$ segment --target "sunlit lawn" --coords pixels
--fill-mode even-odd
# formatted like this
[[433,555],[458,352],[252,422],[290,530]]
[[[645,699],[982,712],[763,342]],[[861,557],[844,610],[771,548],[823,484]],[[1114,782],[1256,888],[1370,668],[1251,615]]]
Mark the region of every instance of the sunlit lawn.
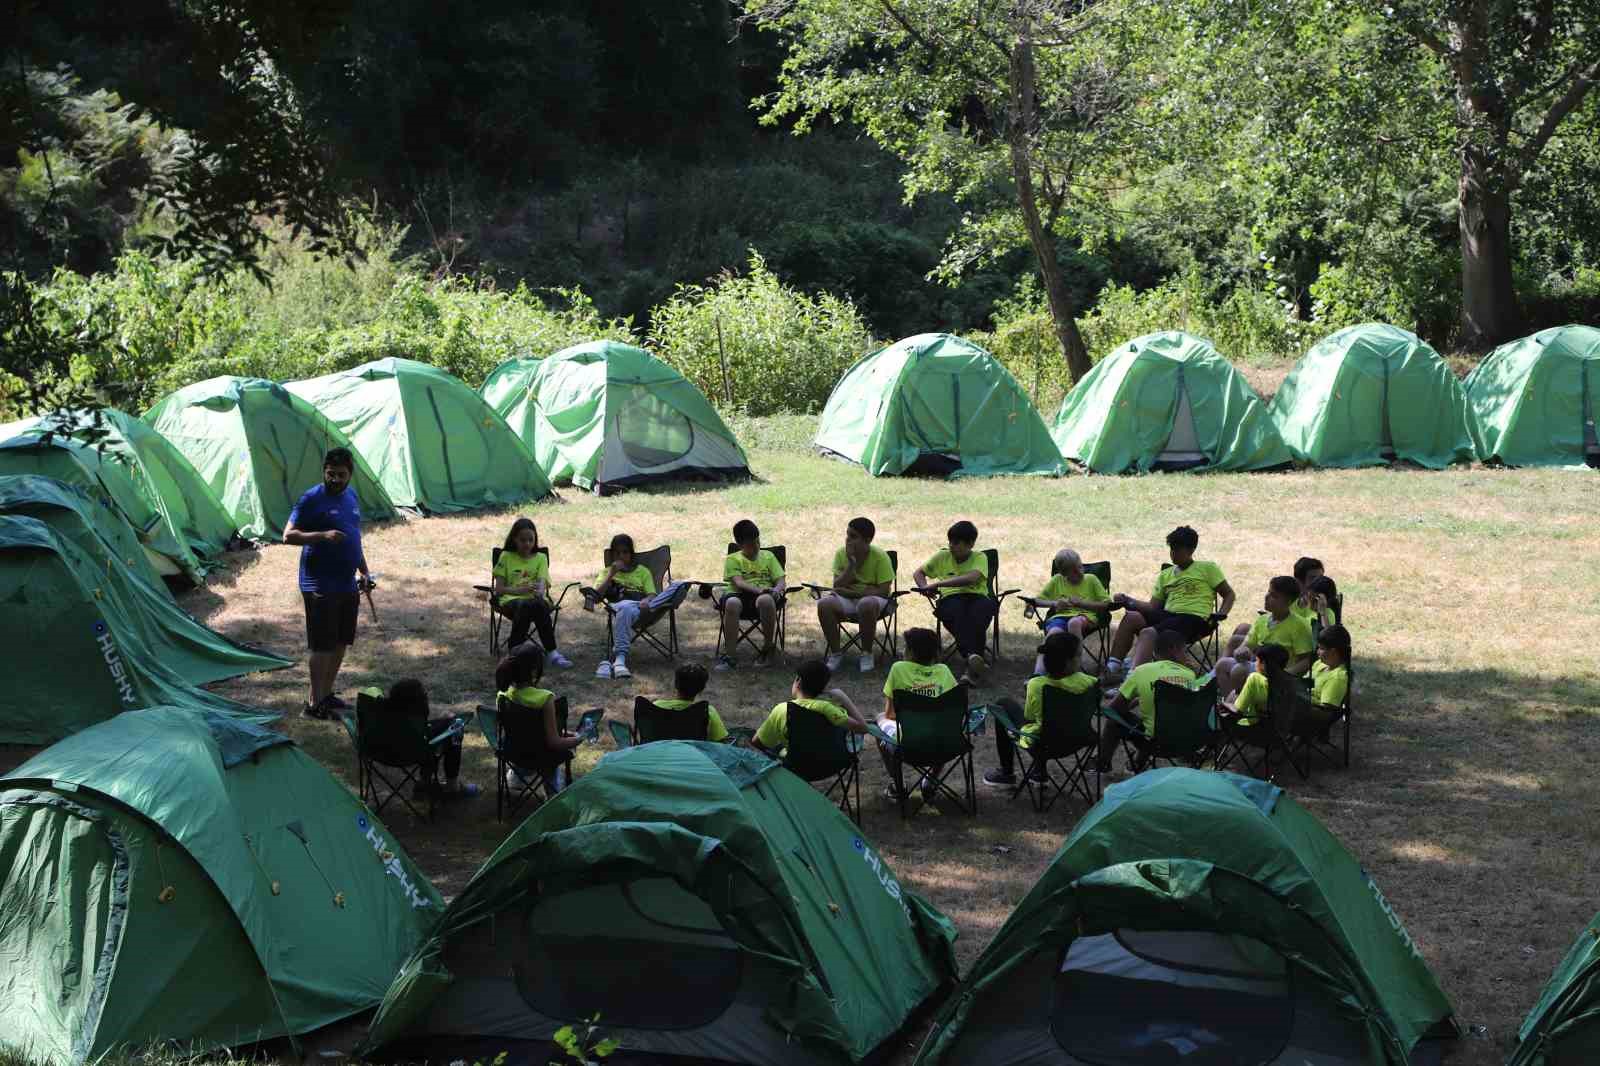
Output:
[[[873,516],[882,546],[900,550],[904,573],[942,543],[945,527],[961,516],[978,523],[982,544],[1000,549],[1002,585],[1037,591],[1059,546],[1114,563],[1113,587],[1143,596],[1164,556],[1164,533],[1181,522],[1201,530],[1201,557],[1217,560],[1241,595],[1233,620],[1252,618],[1267,580],[1304,553],[1322,558],[1346,595],[1359,679],[1353,768],[1284,782],[1362,860],[1404,919],[1466,1025],[1487,1027],[1455,1048],[1454,1062],[1500,1062],[1526,1010],[1581,924],[1600,906],[1592,869],[1598,843],[1591,770],[1600,754],[1600,569],[1600,482],[1588,471],[1384,470],[1219,476],[1081,477],[963,482],[877,480],[805,452],[806,419],[740,424],[760,481],[726,489],[638,492],[602,499],[567,488],[561,502],[529,508],[551,550],[556,581],[592,580],[609,535],[628,530],[643,548],[670,542],[678,577],[717,578],[730,525],[752,516],[768,542],[788,545],[791,578],[821,580],[851,515]],[[467,712],[492,693],[483,600],[472,592],[512,517],[511,513],[406,522],[369,532],[367,556],[381,578],[378,627],[367,615],[341,681],[344,691],[415,675],[428,683],[436,709]],[[1045,817],[985,789],[976,819],[930,809],[904,821],[880,792],[886,778],[875,756],[865,760],[866,828],[902,877],[958,923],[960,961],[969,965],[1043,869],[1082,808],[1063,802]],[[244,556],[185,605],[229,635],[289,653],[301,645],[295,550],[277,547]],[[385,817],[445,894],[456,893],[510,827],[494,821],[493,762],[480,737],[471,737],[465,776],[485,786],[485,797],[451,806],[431,825],[391,807]],[[602,682],[591,675],[605,636],[603,618],[571,609],[561,619],[562,647],[579,665],[554,679],[576,708],[604,705],[610,717],[628,718],[634,693],[665,694],[672,666],[640,647],[632,682]],[[790,687],[784,667],[760,670],[715,676],[708,694],[731,724],[756,725]],[[1036,634],[1013,602],[1004,613],[1005,657],[986,694],[1021,693]],[[224,688],[232,696],[292,713],[302,701],[303,669],[245,679]],[[284,728],[351,783],[354,763],[342,729],[289,715]],[[685,655],[709,662],[716,631],[710,607],[693,597],[679,615]],[[820,652],[820,635],[809,598],[792,600],[787,651],[792,662]],[[860,678],[851,664],[840,680],[861,706],[877,708],[883,672]],[[901,627],[931,621],[925,603],[906,599]],[[984,738],[978,771],[994,764],[992,740]]]

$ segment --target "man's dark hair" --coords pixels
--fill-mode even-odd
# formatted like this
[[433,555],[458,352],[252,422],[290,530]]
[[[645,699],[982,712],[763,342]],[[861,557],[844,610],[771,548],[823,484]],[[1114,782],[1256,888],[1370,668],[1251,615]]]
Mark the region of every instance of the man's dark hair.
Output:
[[324,458],[323,467],[326,468],[331,466],[342,467],[353,472],[355,468],[354,456],[349,448],[338,446],[327,451]]
[[1322,561],[1313,557],[1305,556],[1296,560],[1293,567],[1293,576],[1299,582],[1304,582],[1307,574],[1314,570],[1324,570]]
[[1162,658],[1177,659],[1182,658],[1186,652],[1188,644],[1188,640],[1182,632],[1176,629],[1162,629],[1157,632],[1156,645],[1156,651]]
[[875,537],[876,529],[874,524],[869,518],[861,516],[850,519],[846,527],[855,531],[865,540],[870,543]]
[[1286,670],[1290,657],[1288,648],[1277,644],[1265,644],[1257,650],[1257,656],[1265,666],[1267,675],[1280,673]]
[[797,669],[796,675],[802,695],[806,698],[816,698],[825,692],[831,678],[831,673],[825,662],[819,659],[811,659],[801,663]]
[[1166,542],[1171,548],[1181,548],[1191,551],[1197,549],[1199,542],[1199,533],[1190,526],[1178,526],[1167,535]]
[[1330,608],[1338,595],[1338,589],[1335,581],[1330,577],[1323,575],[1312,582],[1309,591],[1323,596],[1328,600]]
[[693,700],[703,692],[708,682],[709,676],[705,666],[691,662],[677,666],[674,677],[674,683],[677,696],[682,699]]
[[947,531],[947,540],[969,544],[975,544],[978,537],[978,530],[972,522],[966,520],[962,520],[953,524]]
[[426,689],[420,680],[412,678],[395,681],[390,688],[387,698],[389,707],[391,711],[421,718],[425,720],[429,713],[429,701]]
[[1081,644],[1080,638],[1069,631],[1057,629],[1049,634],[1038,649],[1043,658],[1044,673],[1052,677],[1063,677],[1079,655]]
[[907,630],[903,636],[907,658],[914,662],[925,665],[932,664],[937,658],[939,647],[939,640],[935,631],[924,627],[916,627]]
[[1294,577],[1283,575],[1272,577],[1269,582],[1269,589],[1291,601],[1298,597],[1300,590],[1300,584]]
[[731,528],[734,542],[741,545],[751,540],[759,540],[759,529],[753,521],[748,519],[741,519]]

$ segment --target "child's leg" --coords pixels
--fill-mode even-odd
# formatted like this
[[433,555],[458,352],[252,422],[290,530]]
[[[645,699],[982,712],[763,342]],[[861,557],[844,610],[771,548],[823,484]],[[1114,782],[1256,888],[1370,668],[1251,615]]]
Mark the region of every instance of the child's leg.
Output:
[[1131,657],[1127,661],[1127,670],[1130,672],[1145,663],[1153,660],[1155,650],[1157,629],[1147,625],[1138,634],[1137,645]]
[[777,601],[775,596],[770,593],[765,593],[758,597],[756,603],[759,616],[763,645],[763,650],[774,646],[778,613]]
[[739,626],[743,608],[742,600],[738,594],[730,594],[723,599],[722,616],[723,655],[730,659],[734,658],[738,639]]
[[1147,626],[1144,616],[1138,611],[1130,609],[1125,612],[1119,622],[1112,643],[1111,658],[1119,660],[1126,659],[1137,637]]
[[1240,623],[1234,630],[1228,641],[1224,654],[1228,656],[1237,658],[1236,653],[1243,646],[1248,636],[1250,628],[1249,623]]
[[627,600],[614,604],[613,623],[613,635],[612,658],[624,659],[631,645],[634,635],[634,630],[640,611],[640,601]]

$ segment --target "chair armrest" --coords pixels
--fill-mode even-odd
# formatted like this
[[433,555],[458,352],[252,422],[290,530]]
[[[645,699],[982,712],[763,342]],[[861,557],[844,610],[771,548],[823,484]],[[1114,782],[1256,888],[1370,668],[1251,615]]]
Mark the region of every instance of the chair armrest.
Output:
[[1021,734],[1021,724],[1014,720],[1007,709],[999,704],[994,705],[988,705],[987,710],[993,717],[998,728],[1002,729],[1009,735],[1014,738]]
[[560,594],[553,603],[557,610],[560,608],[566,596],[572,589],[581,587],[581,582],[572,582],[565,585],[562,589]]
[[488,585],[475,584],[471,587],[476,591],[493,595],[493,587]]
[[968,715],[964,725],[964,730],[967,736],[973,736],[980,735],[986,732],[989,710],[987,706],[982,705],[969,709]]
[[889,744],[895,744],[894,739],[888,736],[879,726],[869,721],[866,725],[866,732],[882,743]]
[[1126,712],[1116,710],[1103,704],[1100,709],[1102,716],[1111,720],[1128,730],[1140,735],[1144,735],[1144,727],[1141,719],[1127,717]]
[[360,748],[360,740],[358,722],[355,711],[351,709],[339,715],[339,721],[346,731],[350,740],[355,747]]
[[829,586],[825,586],[807,582],[800,582],[799,585],[810,593],[814,600],[818,600],[824,595],[834,590]]
[[995,598],[997,604],[1003,603],[1004,599],[1008,597],[1019,593],[1021,590],[1017,588],[1005,590],[998,593]]

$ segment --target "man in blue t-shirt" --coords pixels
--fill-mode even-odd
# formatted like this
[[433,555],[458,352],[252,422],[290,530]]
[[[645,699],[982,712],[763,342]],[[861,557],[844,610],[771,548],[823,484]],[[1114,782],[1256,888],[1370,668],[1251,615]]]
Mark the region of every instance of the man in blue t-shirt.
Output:
[[349,706],[334,693],[334,684],[347,649],[354,642],[359,608],[360,585],[355,577],[359,571],[362,584],[370,580],[361,540],[361,517],[356,493],[350,486],[354,468],[353,456],[347,448],[335,447],[324,456],[323,482],[304,493],[291,512],[283,536],[284,543],[302,546],[298,583],[303,596],[309,652],[310,696],[303,713],[313,718],[330,719]]

